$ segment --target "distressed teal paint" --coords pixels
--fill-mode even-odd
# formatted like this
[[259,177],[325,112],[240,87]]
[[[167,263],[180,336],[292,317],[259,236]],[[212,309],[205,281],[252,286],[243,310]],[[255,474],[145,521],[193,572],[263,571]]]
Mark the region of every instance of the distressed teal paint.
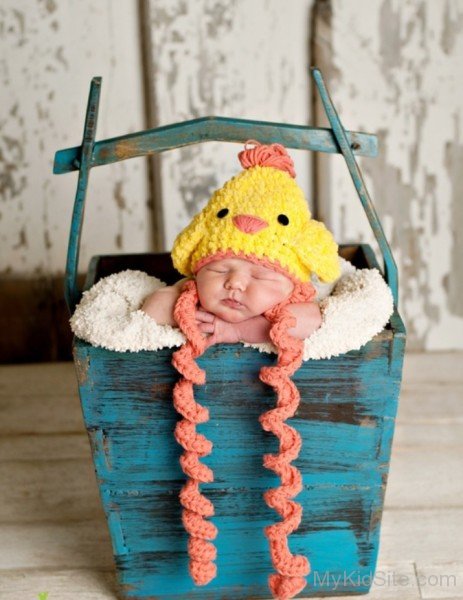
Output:
[[72,313],[81,296],[77,286],[77,277],[81,235],[89,174],[91,166],[91,160],[95,139],[101,88],[101,77],[94,77],[91,83],[85,120],[83,140],[79,152],[79,172],[69,239],[66,268],[65,285],[65,298],[68,309]]
[[[214,345],[198,361],[207,374],[207,384],[196,389],[196,399],[210,409],[210,421],[198,427],[215,444],[212,454],[204,459],[217,476],[214,482],[202,487],[217,511],[213,519],[220,531],[217,539],[219,576],[205,588],[194,588],[188,575],[186,543],[178,495],[184,480],[178,461],[182,449],[173,441],[173,430],[178,417],[171,403],[172,390],[178,376],[170,363],[171,351],[128,353],[109,352],[75,339],[76,362],[88,365],[80,390],[85,421],[92,431],[98,426],[104,434],[107,457],[95,461],[100,490],[111,498],[112,511],[116,512],[127,552],[115,554],[120,580],[127,597],[184,598],[268,598],[267,579],[271,566],[263,528],[275,519],[263,500],[263,491],[278,484],[278,479],[262,466],[262,454],[276,450],[276,439],[261,430],[257,416],[274,405],[274,393],[257,378],[260,366],[273,364],[276,357],[237,345]],[[303,476],[304,489],[298,497],[304,509],[302,525],[290,538],[291,550],[308,554],[313,570],[303,597],[333,592],[344,571],[366,581],[374,573],[378,548],[380,520],[390,456],[401,371],[398,364],[391,373],[389,348],[394,335],[403,342],[403,329],[384,331],[361,349],[332,359],[305,363],[293,378],[303,399],[292,423],[302,436],[303,448],[296,463]],[[347,584],[338,586],[337,593],[368,592],[368,586]]]
[[[195,387],[195,398],[210,410],[210,421],[198,427],[214,444],[213,452],[203,460],[215,471],[215,482],[201,486],[216,508],[213,520],[220,530],[216,541],[218,576],[207,587],[195,587],[188,573],[187,536],[182,524],[178,495],[185,479],[178,462],[182,450],[172,435],[178,416],[172,405],[172,392],[179,375],[171,365],[172,349],[155,352],[121,353],[108,351],[74,339],[74,355],[84,419],[89,436],[101,499],[108,524],[123,597],[135,599],[220,599],[269,598],[267,578],[272,569],[264,527],[276,519],[263,500],[263,491],[280,483],[262,464],[263,454],[277,450],[277,438],[263,431],[257,417],[275,404],[274,392],[257,378],[261,366],[275,364],[275,357],[241,345],[222,344],[211,347],[197,362],[207,373],[207,385]],[[291,551],[307,555],[313,568],[301,597],[368,592],[376,566],[381,520],[400,385],[406,332],[396,307],[387,328],[362,348],[331,359],[304,362],[293,378],[301,394],[301,404],[291,423],[302,435],[302,451],[295,463],[302,473],[304,488],[297,498],[304,508],[301,526],[289,539]],[[199,120],[94,144],[100,82],[93,80],[82,148],[57,152],[56,173],[80,168],[68,257],[66,298],[71,311],[80,294],[76,286],[78,250],[89,167],[169,148],[206,139],[278,141],[292,147],[309,148],[315,138],[323,151],[342,151],[352,174],[357,168],[346,150],[335,144],[344,144],[344,130],[334,115],[337,132],[311,131],[303,127],[222,119]],[[93,257],[88,271],[86,289],[102,277],[127,268],[142,269],[172,284],[178,277],[167,254]],[[341,247],[341,252],[359,267],[378,267],[372,250],[366,245]],[[369,146],[375,136],[348,133]],[[378,217],[364,204],[373,228]],[[387,274],[391,276],[390,264],[385,259]],[[198,135],[200,121],[206,133]],[[356,186],[361,199],[364,191]]]
[[[242,143],[254,135],[262,143],[280,143],[290,148],[335,153],[339,152],[334,135],[330,129],[296,125],[219,117],[205,117],[100,141],[95,144],[90,167],[98,166],[136,157],[164,151],[200,142],[219,141]],[[373,157],[377,156],[377,139],[375,135],[356,132],[346,132],[352,148],[356,155]],[[54,174],[61,174],[78,170],[80,162],[80,146],[58,151],[55,156],[54,167]]]
[[320,71],[317,69],[312,69],[313,76],[319,92],[329,121],[340,150],[344,157],[349,171],[360,200],[379,245],[384,259],[384,270],[387,282],[391,288],[394,299],[395,305],[398,306],[398,276],[396,264],[377,214],[352,151],[351,144],[342,125],[336,110],[332,102]]

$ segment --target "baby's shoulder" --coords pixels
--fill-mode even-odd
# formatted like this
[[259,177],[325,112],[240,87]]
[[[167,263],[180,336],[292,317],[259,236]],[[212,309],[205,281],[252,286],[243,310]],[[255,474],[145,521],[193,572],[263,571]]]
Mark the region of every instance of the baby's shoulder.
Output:
[[192,277],[185,277],[181,279],[174,284],[173,285],[172,287],[180,287],[186,282],[195,279]]
[[157,289],[156,292],[170,293],[174,293],[179,294],[181,291],[182,287],[184,283],[192,278],[185,277],[175,283],[171,285],[164,286],[162,287]]

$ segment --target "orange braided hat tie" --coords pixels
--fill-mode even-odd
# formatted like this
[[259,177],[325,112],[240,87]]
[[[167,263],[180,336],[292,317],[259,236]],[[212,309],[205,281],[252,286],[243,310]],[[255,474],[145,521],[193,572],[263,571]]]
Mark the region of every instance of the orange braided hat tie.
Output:
[[269,541],[272,563],[277,572],[269,576],[269,587],[274,597],[280,600],[288,600],[303,590],[306,584],[305,576],[310,573],[310,565],[306,556],[290,554],[287,537],[299,527],[302,516],[302,507],[292,500],[302,489],[302,478],[298,469],[289,463],[298,457],[301,447],[301,436],[295,429],[284,423],[286,419],[293,417],[299,405],[300,393],[289,377],[302,365],[304,341],[290,335],[286,332],[296,324],[296,319],[285,307],[292,302],[310,302],[315,294],[313,287],[309,284],[301,284],[293,290],[291,297],[263,314],[273,324],[270,331],[270,338],[278,350],[278,360],[276,366],[262,368],[259,375],[260,380],[273,387],[277,394],[277,407],[262,414],[259,420],[264,430],[271,432],[279,438],[280,443],[278,455],[268,454],[264,456],[264,466],[274,471],[281,479],[281,486],[264,492],[264,498],[268,506],[276,510],[284,520],[265,528],[265,533]]
[[200,462],[199,457],[207,456],[212,451],[212,443],[196,431],[196,424],[208,422],[209,418],[209,410],[195,402],[193,395],[193,384],[200,385],[205,383],[205,372],[197,366],[194,359],[205,351],[205,340],[196,325],[195,312],[198,299],[195,281],[188,281],[184,287],[184,291],[178,299],[174,311],[174,317],[187,338],[187,342],[177,351],[173,353],[172,364],[183,376],[175,385],[173,393],[174,408],[184,417],[177,424],[174,433],[176,440],[185,450],[180,459],[181,468],[189,478],[180,493],[180,500],[183,507],[182,522],[189,535],[188,552],[190,557],[189,570],[196,585],[206,585],[216,576],[216,547],[206,540],[214,540],[217,534],[217,529],[214,524],[205,519],[215,514],[213,504],[199,492],[199,483],[213,482],[213,473],[210,468]]
[[[278,361],[275,367],[262,367],[259,377],[263,382],[273,387],[278,395],[276,408],[266,412],[259,419],[264,430],[274,433],[280,440],[279,454],[268,454],[264,456],[264,466],[274,471],[281,479],[281,486],[267,491],[264,496],[267,505],[277,511],[284,520],[264,529],[269,542],[272,562],[277,573],[269,576],[269,587],[274,597],[280,600],[288,600],[303,590],[306,584],[305,576],[310,572],[310,566],[306,556],[292,555],[288,547],[288,536],[298,528],[302,515],[302,506],[291,500],[302,490],[302,480],[299,470],[289,463],[298,457],[301,446],[301,438],[295,429],[283,422],[294,415],[299,405],[300,395],[290,377],[302,363],[303,341],[292,337],[286,331],[295,325],[297,319],[284,307],[291,302],[307,302],[313,299],[314,291],[311,284],[296,284],[290,297],[263,314],[272,324],[270,336],[278,351]],[[174,406],[183,418],[177,424],[174,432],[177,441],[185,450],[179,462],[188,479],[180,493],[180,501],[183,507],[182,522],[189,535],[188,552],[190,557],[189,570],[196,585],[206,585],[216,576],[216,548],[210,541],[217,536],[217,527],[205,519],[214,515],[214,506],[199,490],[199,483],[213,482],[213,474],[210,468],[199,462],[199,457],[207,456],[212,450],[212,443],[196,431],[196,424],[205,423],[209,418],[208,409],[195,402],[193,395],[193,385],[205,384],[205,373],[193,360],[204,353],[206,342],[196,324],[195,312],[198,302],[196,282],[187,281],[175,306],[174,316],[187,339],[184,345],[173,354],[172,364],[184,377],[175,385],[173,394]]]

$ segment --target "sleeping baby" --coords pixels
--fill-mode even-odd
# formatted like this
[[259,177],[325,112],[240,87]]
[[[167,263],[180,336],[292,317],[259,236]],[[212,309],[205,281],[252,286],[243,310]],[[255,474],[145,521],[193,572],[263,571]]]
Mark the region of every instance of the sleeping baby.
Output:
[[[238,157],[245,170],[217,190],[206,207],[175,240],[172,257],[177,270],[195,280],[199,303],[194,313],[198,329],[206,338],[205,347],[218,343],[234,343],[239,341],[251,343],[270,342],[271,324],[264,313],[288,300],[288,312],[294,317],[294,324],[287,332],[298,340],[308,338],[321,324],[321,314],[317,303],[313,301],[316,294],[309,277],[314,274],[324,281],[334,281],[340,274],[336,243],[323,224],[312,219],[302,192],[294,181],[295,174],[293,162],[283,146],[275,143],[269,146],[250,141]],[[179,326],[174,316],[174,308],[188,277],[171,286],[157,290],[146,299],[141,309],[159,324]],[[298,302],[294,296],[296,288],[303,293]]]
[[[290,278],[268,267],[244,259],[231,257],[211,262],[199,270],[195,277],[200,303],[195,315],[199,330],[207,336],[206,347],[216,343],[235,343],[240,341],[250,343],[269,342],[270,323],[263,315],[267,310],[280,303],[291,295],[294,285]],[[174,316],[174,308],[177,300],[187,279],[183,279],[174,285],[158,289],[145,300],[141,309],[159,324],[177,325]],[[296,319],[296,325],[288,330],[288,334],[301,339],[308,338],[321,324],[320,310],[317,302],[292,303],[287,308]]]

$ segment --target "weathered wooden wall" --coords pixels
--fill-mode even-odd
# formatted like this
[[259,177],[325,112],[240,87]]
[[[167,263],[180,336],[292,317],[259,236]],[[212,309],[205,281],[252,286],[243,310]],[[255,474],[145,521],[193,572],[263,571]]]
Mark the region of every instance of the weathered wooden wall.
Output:
[[[409,330],[409,349],[463,348],[463,271],[461,267],[463,212],[461,200],[463,144],[462,135],[463,0],[401,2],[397,0],[301,0],[293,3],[280,0],[201,0],[189,3],[183,0],[131,0],[67,3],[50,0],[3,0],[0,9],[0,275],[42,278],[62,273],[76,177],[51,175],[54,150],[80,143],[85,104],[90,76],[103,75],[102,101],[98,139],[189,118],[215,115],[301,123],[327,123],[312,108],[308,65],[321,66],[347,128],[378,133],[381,144],[380,157],[360,161],[399,265],[403,314]],[[81,256],[81,270],[85,269],[91,254],[169,249],[175,236],[215,189],[237,170],[236,147],[209,143],[178,150],[162,156],[152,198],[148,187],[145,161],[135,159],[92,172]],[[311,155],[294,152],[299,183],[341,242],[372,240],[342,158],[318,156],[314,172]],[[151,202],[158,204],[154,224]],[[152,238],[158,226],[162,234],[157,241]]]
[[[330,92],[344,122],[349,128],[377,133],[380,141],[379,158],[361,160],[367,184],[380,214],[399,266],[402,312],[408,328],[408,348],[437,349],[463,348],[463,270],[461,263],[463,252],[463,88],[461,84],[463,68],[463,4],[461,0],[403,2],[399,0],[358,0],[354,2],[317,0],[315,27],[315,61],[329,79]],[[341,159],[325,161],[321,156],[317,187],[323,212],[340,240],[371,240],[366,220],[359,208],[347,170]]]
[[[76,175],[57,177],[52,175],[54,152],[60,148],[80,144],[90,79],[95,75],[103,75],[103,85],[98,137],[105,138],[145,128],[138,10],[138,4],[134,0],[61,2],[53,0],[3,0],[0,4],[0,331],[0,362],[32,361],[64,359],[70,354],[70,333],[62,299],[62,282],[76,181]],[[151,211],[145,159],[135,159],[92,172],[82,239],[81,270],[86,270],[91,255],[112,252],[145,251],[152,245]]]
[[[151,61],[154,66],[148,85],[154,103],[157,123],[162,124],[209,115],[309,124],[310,100],[308,75],[310,28],[312,0],[285,2],[278,0],[201,0],[194,2],[179,0],[147,0]],[[163,223],[165,232],[165,247],[169,250],[176,235],[198,210],[205,205],[211,193],[240,169],[236,154],[241,146],[210,143],[177,150],[162,156],[161,165],[162,196],[164,203]],[[305,152],[294,152],[298,180],[310,198],[310,156]]]
[[[137,3],[131,0],[62,2],[51,0],[2,0],[0,12],[0,274],[32,277],[63,272],[76,180],[74,176],[52,176],[53,154],[58,148],[80,144],[90,79],[94,75],[103,75],[102,103],[98,129],[99,139],[142,129],[145,125],[143,103]],[[82,244],[81,263],[84,270],[92,254],[106,252],[146,250],[150,243],[150,225],[145,161],[137,159],[92,172]]]

